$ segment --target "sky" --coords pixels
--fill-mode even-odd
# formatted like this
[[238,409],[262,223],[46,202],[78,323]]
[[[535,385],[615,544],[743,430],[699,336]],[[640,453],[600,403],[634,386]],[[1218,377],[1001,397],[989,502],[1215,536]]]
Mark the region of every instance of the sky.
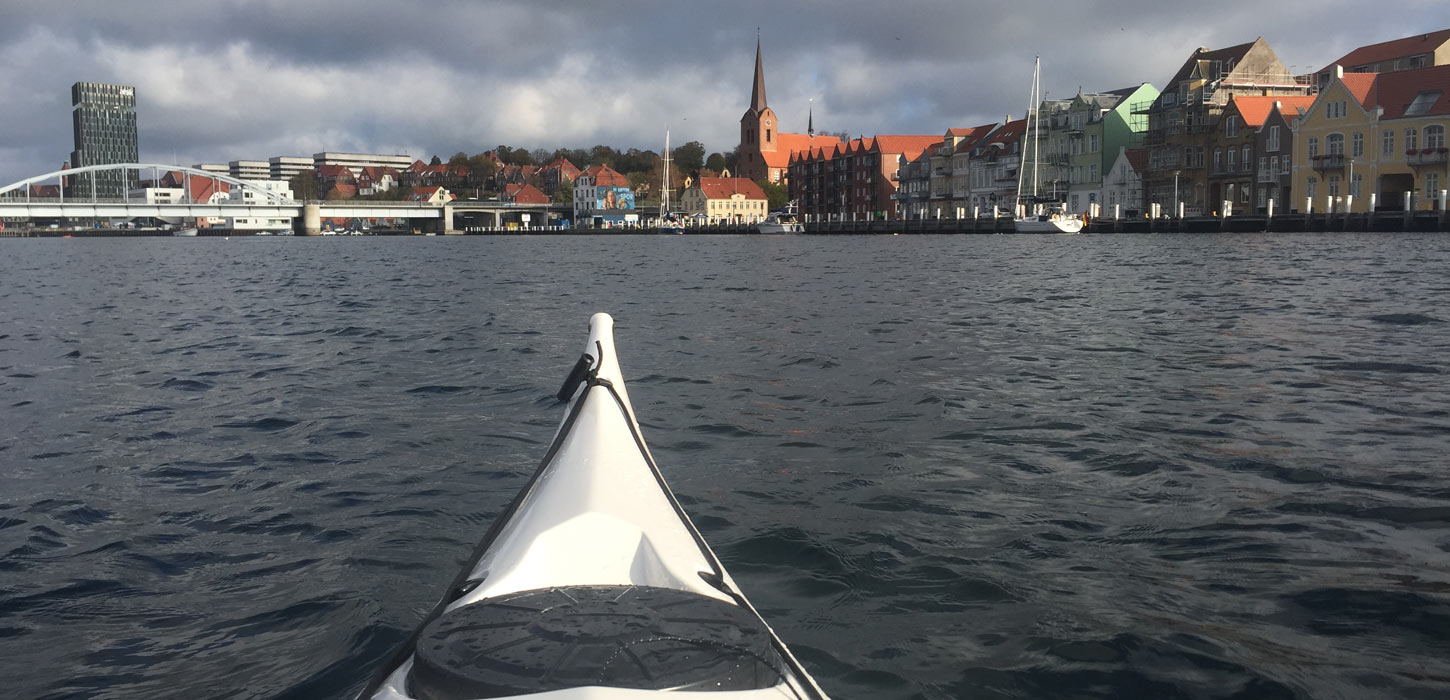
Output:
[[1043,89],[1048,99],[1151,83],[1161,88],[1197,46],[1220,48],[1263,38],[1295,73],[1313,72],[1358,46],[1450,27],[1450,1],[1408,0],[1393,2],[1221,0],[1211,5],[1150,0],[1043,1],[927,0],[596,1],[236,0],[215,2],[0,0],[0,186],[56,170],[71,152],[70,85],[80,80],[135,85],[141,160],[188,165],[331,151],[403,154],[421,158],[487,151],[498,144],[528,148],[611,146],[662,151],[667,129],[673,145],[699,140],[709,152],[726,152],[738,144],[738,123],[749,102],[757,35],[762,46],[769,102],[785,130],[805,132],[808,109],[818,130],[850,134],[939,134],[949,128],[991,123],[1026,112],[1034,56],[1041,56]]

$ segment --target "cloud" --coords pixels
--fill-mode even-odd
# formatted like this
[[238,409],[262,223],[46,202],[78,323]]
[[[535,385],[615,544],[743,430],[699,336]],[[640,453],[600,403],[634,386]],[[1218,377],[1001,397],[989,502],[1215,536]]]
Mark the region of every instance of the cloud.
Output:
[[0,92],[5,103],[0,129],[0,184],[54,169],[70,152],[69,86],[79,80],[137,85],[142,159],[186,164],[310,154],[325,150],[405,153],[418,157],[480,152],[499,144],[532,148],[610,146],[660,150],[667,127],[676,143],[698,139],[711,151],[728,151],[738,141],[738,121],[748,102],[757,27],[763,44],[769,100],[787,130],[804,130],[808,106],[814,105],[817,128],[850,133],[939,133],[950,127],[989,123],[1025,111],[1033,55],[1042,55],[1044,90],[1052,97],[1166,81],[1196,46],[1222,47],[1264,36],[1286,64],[1308,73],[1356,46],[1450,25],[1450,5],[1440,0],[1411,0],[1391,10],[1346,0],[1287,3],[1223,0],[1208,13],[1192,6],[1137,0],[1102,0],[1074,3],[1022,0],[1010,12],[984,0],[901,0],[891,3],[841,3],[818,0],[687,3],[634,0],[578,4],[556,0],[442,1],[356,0],[343,5],[303,0],[259,0],[181,4],[151,0],[49,3],[11,0],[0,30]]

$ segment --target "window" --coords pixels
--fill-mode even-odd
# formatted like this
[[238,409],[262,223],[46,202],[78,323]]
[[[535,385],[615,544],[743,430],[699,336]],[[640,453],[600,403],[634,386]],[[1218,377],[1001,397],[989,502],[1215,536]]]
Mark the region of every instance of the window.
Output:
[[1270,152],[1277,152],[1280,148],[1280,127],[1276,125],[1270,127],[1266,146],[1266,150]]
[[1307,177],[1306,188],[1306,195],[1312,200],[1317,194],[1317,178],[1313,176]]
[[1428,90],[1419,92],[1409,106],[1405,108],[1404,116],[1416,116],[1426,114],[1429,110],[1441,97],[1443,91],[1437,90]]
[[1250,203],[1250,188],[1246,185],[1240,187],[1240,203],[1245,204]]
[[1440,125],[1431,125],[1424,128],[1424,142],[1426,148],[1445,148],[1445,136],[1444,127]]
[[1393,154],[1395,143],[1395,132],[1390,129],[1386,129],[1382,134],[1382,155],[1388,156]]
[[1405,128],[1404,137],[1406,151],[1414,150],[1418,149],[1418,131],[1414,128]]
[[1247,172],[1251,169],[1252,155],[1251,145],[1245,144],[1242,148],[1242,156],[1241,161],[1243,170]]
[[1256,207],[1265,207],[1267,199],[1267,188],[1260,186],[1257,190],[1257,200]]
[[1309,158],[1316,158],[1319,154],[1319,143],[1317,137],[1310,137],[1307,141],[1307,154]]
[[1328,192],[1329,196],[1334,197],[1338,196],[1340,193],[1340,175],[1330,175],[1328,179]]
[[1238,132],[1238,116],[1231,115],[1225,118],[1225,136],[1231,138],[1236,137]]
[[1357,132],[1352,135],[1352,143],[1351,156],[1356,158],[1363,156],[1363,150],[1364,140],[1362,132]]
[[1438,201],[1441,189],[1440,176],[1438,172],[1430,172],[1425,175],[1426,191],[1426,198],[1432,200]]
[[1270,172],[1268,164],[1268,158],[1260,155],[1258,163],[1258,171],[1261,178],[1268,176]]
[[1325,149],[1326,155],[1344,155],[1344,135],[1335,133],[1327,136],[1325,140]]
[[1363,176],[1357,173],[1352,176],[1350,182],[1350,189],[1349,194],[1354,197],[1359,197],[1361,192]]
[[1097,134],[1089,135],[1089,153],[1097,153],[1099,150],[1099,138]]
[[1222,152],[1221,149],[1215,149],[1213,156],[1213,171],[1217,172],[1221,171]]
[[1227,171],[1232,171],[1236,169],[1237,161],[1237,150],[1232,148],[1227,150]]

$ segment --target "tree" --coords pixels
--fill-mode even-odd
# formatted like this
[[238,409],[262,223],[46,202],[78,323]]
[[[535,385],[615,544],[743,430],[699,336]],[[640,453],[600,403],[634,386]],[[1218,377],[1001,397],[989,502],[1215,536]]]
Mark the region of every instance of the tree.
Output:
[[562,178],[558,189],[552,197],[552,202],[560,204],[571,204],[573,201],[573,181],[567,178]]
[[733,176],[737,170],[739,151],[739,146],[737,145],[724,155],[725,165]]
[[454,154],[448,161],[449,165],[467,165],[468,161],[468,155],[461,151]]
[[682,172],[693,173],[703,168],[706,150],[699,141],[691,141],[674,149],[672,155],[673,162]]
[[766,194],[768,202],[768,210],[775,210],[785,205],[788,200],[788,192],[785,185],[778,183],[774,183],[764,180],[760,180],[756,182]]
[[550,160],[550,152],[541,147],[539,148],[535,148],[530,154],[537,165],[546,165]]
[[431,159],[429,163],[430,166],[436,166],[442,164],[441,159],[435,153]]
[[484,154],[480,154],[467,158],[466,164],[470,171],[470,178],[480,182],[486,179],[492,178],[497,172],[497,164],[495,161]]
[[292,190],[294,199],[300,201],[310,201],[320,199],[320,194],[315,169],[308,169],[299,172],[289,179],[289,186]]
[[707,159],[705,163],[705,169],[720,173],[727,167],[726,159],[721,153],[712,153]]

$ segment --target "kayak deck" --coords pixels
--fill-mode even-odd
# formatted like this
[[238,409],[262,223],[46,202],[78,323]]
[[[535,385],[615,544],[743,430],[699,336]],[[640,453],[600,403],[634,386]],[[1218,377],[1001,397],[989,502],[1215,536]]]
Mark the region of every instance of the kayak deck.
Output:
[[643,697],[662,691],[709,691],[718,698],[826,698],[816,685],[736,587],[670,491],[641,436],[615,354],[610,316],[594,314],[586,352],[558,395],[570,403],[554,439],[528,484],[496,521],[445,598],[360,697],[393,700],[459,700],[515,697],[606,700]]

